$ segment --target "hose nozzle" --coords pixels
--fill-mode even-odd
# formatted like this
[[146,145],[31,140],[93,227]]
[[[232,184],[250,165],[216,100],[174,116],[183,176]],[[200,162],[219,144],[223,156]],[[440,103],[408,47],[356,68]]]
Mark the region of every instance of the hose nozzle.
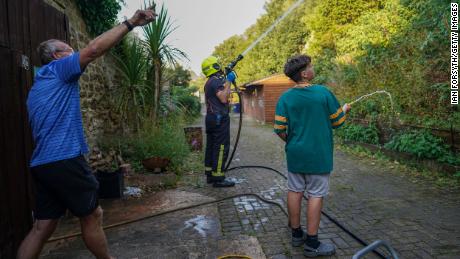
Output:
[[225,72],[228,73],[236,66],[238,62],[242,60],[245,57],[241,54],[239,55],[238,56],[238,57],[225,67]]

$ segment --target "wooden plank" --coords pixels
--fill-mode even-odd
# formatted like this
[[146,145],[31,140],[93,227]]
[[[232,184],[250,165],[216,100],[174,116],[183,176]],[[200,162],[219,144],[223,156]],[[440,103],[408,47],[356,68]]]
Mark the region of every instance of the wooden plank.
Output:
[[20,0],[17,2],[22,2],[21,9],[21,14],[22,21],[21,19],[23,38],[23,46],[21,50],[21,52],[25,55],[30,58],[30,39],[29,35],[30,33],[29,10],[28,1],[30,0]]
[[[8,191],[8,181],[9,177],[8,170],[8,165],[9,161],[6,160],[6,156],[0,155],[0,189],[2,190],[0,200],[0,224],[0,258],[13,258],[14,248],[13,242],[14,238],[14,233],[11,227],[11,221],[12,217],[10,209],[11,205],[10,201],[11,201],[10,197],[11,193]],[[7,150],[7,141],[8,137],[6,134],[6,110],[8,103],[5,99],[7,92],[7,85],[11,84],[12,81],[11,76],[11,68],[10,63],[12,59],[10,49],[0,47],[0,59],[4,62],[0,62],[0,119],[2,122],[0,125],[0,150]]]
[[31,212],[28,189],[28,165],[26,160],[25,147],[24,124],[23,120],[24,118],[23,110],[25,106],[25,101],[21,93],[21,89],[24,83],[23,76],[23,69],[19,66],[21,54],[20,52],[13,52],[13,59],[11,72],[13,81],[8,84],[6,88],[6,95],[9,100],[6,115],[6,125],[4,135],[9,136],[4,149],[8,151],[4,155],[7,162],[8,186],[7,191],[13,195],[10,198],[10,210],[13,217],[10,222],[10,226],[14,232],[14,237],[13,244],[16,249],[31,227]]
[[43,6],[45,13],[45,17],[47,17],[47,19],[50,19],[46,22],[50,24],[53,23],[53,26],[49,26],[48,28],[49,28],[47,35],[47,38],[54,38],[60,40],[61,40],[58,27],[59,27],[57,16],[57,13],[56,13],[54,8],[49,5],[45,3],[44,2]]
[[9,34],[9,47],[17,51],[21,51],[25,48],[24,43],[24,37],[25,33],[24,28],[24,21],[23,17],[28,14],[23,12],[24,2],[26,0],[21,0],[13,1],[11,0],[7,2],[7,14]]
[[66,15],[60,12],[59,13],[59,21],[60,27],[59,25],[60,31],[60,38],[64,41],[68,43],[70,46],[70,42],[67,39],[67,22]]
[[30,24],[30,44],[32,48],[31,58],[34,66],[40,66],[40,60],[36,49],[41,42],[51,39],[56,39],[60,40],[67,41],[68,37],[67,33],[68,31],[68,20],[65,14],[61,12],[53,7],[41,1],[37,0],[30,0],[29,11],[31,23]]
[[25,159],[24,147],[25,147],[23,131],[23,108],[25,104],[21,93],[20,86],[23,82],[19,65],[21,54],[20,52],[4,49],[2,55],[4,58],[6,66],[1,69],[2,73],[1,77],[6,79],[2,84],[0,95],[2,106],[1,110],[2,116],[2,136],[1,149],[7,151],[2,154],[3,164],[2,162],[1,167],[3,186],[5,191],[1,194],[6,195],[4,203],[1,205],[7,208],[7,212],[2,211],[1,217],[6,219],[7,225],[3,225],[1,230],[3,242],[0,247],[10,256],[5,258],[14,257],[15,252],[20,243],[31,226],[30,210],[30,206],[27,188],[28,188],[28,178],[27,163]]
[[62,25],[63,21],[63,17],[62,13],[58,12],[55,12],[56,30],[57,35],[59,35],[59,39],[63,41],[65,41],[64,29]]
[[0,48],[1,46],[5,47],[9,47],[9,33],[8,24],[7,5],[7,0],[0,0]]
[[29,39],[30,37],[31,55],[31,61],[34,66],[40,66],[40,59],[37,51],[36,50],[40,42],[43,42],[42,38],[44,33],[43,27],[45,27],[44,18],[41,1],[37,0],[30,0],[29,3],[30,30]]
[[[64,15],[65,31],[65,38],[66,42],[70,44],[70,34],[69,21],[67,15]],[[76,45],[75,47],[77,47]]]

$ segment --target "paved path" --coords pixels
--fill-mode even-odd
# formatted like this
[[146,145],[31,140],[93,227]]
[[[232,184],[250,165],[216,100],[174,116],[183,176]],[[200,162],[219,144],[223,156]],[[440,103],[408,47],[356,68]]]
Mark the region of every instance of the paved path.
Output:
[[[431,183],[420,181],[414,183],[413,179],[391,168],[386,164],[381,165],[372,161],[355,157],[336,150],[334,170],[332,175],[330,196],[326,199],[324,211],[368,243],[380,238],[389,241],[397,250],[402,258],[460,258],[460,193],[443,191],[433,187]],[[290,243],[290,233],[287,227],[287,218],[281,209],[276,206],[265,203],[251,196],[231,199],[211,205],[177,212],[150,219],[107,231],[111,251],[119,258],[213,258],[227,254],[245,254],[257,258],[303,258],[301,248],[291,248]],[[202,196],[204,200],[224,198],[236,194],[252,192],[279,203],[286,209],[286,182],[281,176],[264,169],[242,169],[229,172],[228,176],[236,179],[239,183],[235,188],[215,189],[205,184],[203,175],[185,175],[184,182],[177,190],[186,193]],[[240,145],[232,165],[262,165],[272,167],[284,173],[286,169],[282,142],[274,136],[270,127],[258,125],[252,121],[245,119]],[[337,254],[330,258],[349,258],[363,246],[323,215],[320,228],[320,239],[324,242],[334,243],[337,247]],[[44,258],[91,258],[89,254],[79,238],[60,244],[48,245]],[[304,216],[301,225],[306,225]],[[234,122],[232,132],[237,128]],[[195,198],[193,204],[200,203]],[[372,255],[365,258],[376,258]]]

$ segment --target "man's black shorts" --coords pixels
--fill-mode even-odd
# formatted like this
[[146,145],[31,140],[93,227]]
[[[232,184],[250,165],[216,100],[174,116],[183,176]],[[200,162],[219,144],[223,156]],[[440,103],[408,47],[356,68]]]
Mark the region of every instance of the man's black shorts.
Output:
[[99,184],[83,156],[59,161],[37,166],[31,168],[31,170],[35,185],[36,193],[35,197],[36,201],[34,213],[35,218],[39,220],[52,219],[58,219],[64,215],[66,208],[70,210],[72,214],[78,217],[84,217],[90,215],[98,206],[98,197],[97,193]]

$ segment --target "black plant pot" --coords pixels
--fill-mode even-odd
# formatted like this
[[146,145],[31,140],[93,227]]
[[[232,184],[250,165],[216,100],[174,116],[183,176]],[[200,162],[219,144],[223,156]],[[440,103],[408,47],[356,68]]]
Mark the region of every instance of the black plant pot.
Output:
[[124,189],[124,175],[122,170],[118,170],[114,172],[102,171],[96,171],[96,177],[99,182],[99,188],[98,195],[99,193],[99,198],[103,199],[116,198],[122,198]]

